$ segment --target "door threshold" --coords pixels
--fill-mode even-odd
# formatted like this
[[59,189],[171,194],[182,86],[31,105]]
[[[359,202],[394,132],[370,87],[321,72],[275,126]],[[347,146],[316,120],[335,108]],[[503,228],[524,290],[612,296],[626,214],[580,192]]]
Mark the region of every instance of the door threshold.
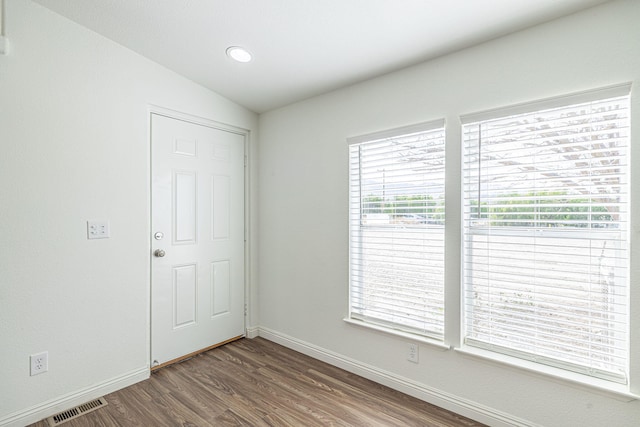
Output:
[[179,363],[203,353],[213,349],[227,344],[238,340],[244,338],[244,335],[240,335],[210,346],[179,357],[155,366],[151,366],[150,370],[152,373],[160,369],[171,365],[177,363]]

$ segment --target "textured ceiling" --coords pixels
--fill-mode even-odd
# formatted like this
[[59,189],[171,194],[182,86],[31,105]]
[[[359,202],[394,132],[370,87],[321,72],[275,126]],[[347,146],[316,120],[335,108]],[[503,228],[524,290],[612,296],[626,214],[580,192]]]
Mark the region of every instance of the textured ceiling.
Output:
[[[33,0],[38,3],[254,111],[259,113],[350,84],[383,74],[602,3],[608,0]],[[226,48],[233,45],[244,46],[254,54],[254,61],[247,64],[234,63],[225,54]]]

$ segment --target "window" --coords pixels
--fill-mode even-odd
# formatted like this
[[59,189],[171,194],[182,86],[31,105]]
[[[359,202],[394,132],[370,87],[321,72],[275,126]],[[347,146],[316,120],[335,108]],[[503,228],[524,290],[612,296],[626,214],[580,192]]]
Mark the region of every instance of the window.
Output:
[[571,97],[463,118],[464,158],[463,220],[464,344],[623,383],[627,383],[629,322],[628,317],[628,221],[628,199],[629,85],[579,95]]
[[350,318],[368,323],[443,340],[444,329],[444,156],[445,152],[444,121],[439,121],[367,136],[350,139],[350,199],[349,203],[350,245]]

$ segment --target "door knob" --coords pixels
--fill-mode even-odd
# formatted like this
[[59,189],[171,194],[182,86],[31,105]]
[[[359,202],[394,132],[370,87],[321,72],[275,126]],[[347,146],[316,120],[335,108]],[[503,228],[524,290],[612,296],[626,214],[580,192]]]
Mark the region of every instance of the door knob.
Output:
[[154,252],[154,256],[159,257],[164,257],[166,253],[164,250],[160,249],[156,249]]

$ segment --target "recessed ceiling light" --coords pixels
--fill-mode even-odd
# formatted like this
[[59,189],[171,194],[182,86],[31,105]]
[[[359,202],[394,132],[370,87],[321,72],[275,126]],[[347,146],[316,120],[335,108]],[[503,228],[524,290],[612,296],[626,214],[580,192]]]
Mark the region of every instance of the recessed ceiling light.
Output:
[[226,52],[228,56],[236,61],[244,63],[252,61],[252,54],[242,47],[234,46],[231,47],[227,48]]

